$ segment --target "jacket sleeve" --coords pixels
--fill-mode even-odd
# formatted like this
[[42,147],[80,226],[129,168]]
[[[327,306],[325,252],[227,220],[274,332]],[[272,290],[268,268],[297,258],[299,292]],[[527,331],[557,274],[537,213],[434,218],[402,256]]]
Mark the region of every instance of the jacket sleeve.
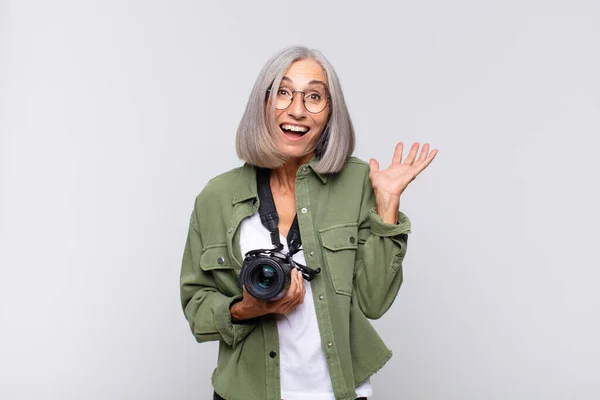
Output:
[[241,299],[243,295],[227,296],[218,290],[211,271],[203,271],[200,264],[203,246],[198,224],[198,217],[196,209],[192,214],[187,238],[183,256],[180,280],[180,292],[181,302],[185,316],[189,323],[192,332],[197,342],[203,342],[217,340],[223,341],[235,348],[256,326],[256,321],[250,321],[243,323],[236,323],[232,322],[229,308],[232,303]]
[[385,223],[375,211],[375,197],[368,174],[365,178],[358,230],[358,245],[355,266],[354,289],[354,299],[366,317],[372,319],[378,319],[389,309],[396,297],[403,280],[402,271],[402,262],[406,252],[408,235],[410,231],[410,221],[403,213],[399,211],[398,224]]

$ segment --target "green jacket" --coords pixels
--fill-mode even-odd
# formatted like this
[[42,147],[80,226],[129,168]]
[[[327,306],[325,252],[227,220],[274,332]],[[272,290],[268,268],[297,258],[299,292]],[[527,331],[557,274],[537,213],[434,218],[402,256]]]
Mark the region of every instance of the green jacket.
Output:
[[[297,211],[304,252],[308,267],[322,270],[311,283],[320,334],[336,399],[341,400],[355,400],[355,387],[380,369],[391,358],[391,353],[367,319],[380,318],[393,303],[402,282],[402,261],[406,253],[407,235],[410,231],[410,221],[400,212],[398,224],[386,224],[375,212],[375,199],[369,176],[369,164],[351,156],[343,171],[334,175],[322,175],[313,170],[315,159],[298,169],[295,183]],[[269,315],[240,323],[231,321],[229,306],[243,296],[236,283],[243,260],[239,244],[240,222],[259,211],[255,169],[247,164],[212,179],[197,197],[192,215],[183,257],[180,281],[182,306],[192,332],[198,342],[218,340],[220,344],[217,367],[211,378],[216,392],[228,400],[280,400],[278,332],[275,319]]]

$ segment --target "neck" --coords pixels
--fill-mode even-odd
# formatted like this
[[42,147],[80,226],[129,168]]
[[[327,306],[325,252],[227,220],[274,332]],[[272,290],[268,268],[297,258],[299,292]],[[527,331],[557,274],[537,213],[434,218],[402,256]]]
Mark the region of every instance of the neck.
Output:
[[312,153],[302,157],[289,159],[281,166],[272,170],[271,175],[271,187],[280,192],[293,192],[295,187],[295,182],[296,174],[300,166],[306,164],[312,158],[313,154]]

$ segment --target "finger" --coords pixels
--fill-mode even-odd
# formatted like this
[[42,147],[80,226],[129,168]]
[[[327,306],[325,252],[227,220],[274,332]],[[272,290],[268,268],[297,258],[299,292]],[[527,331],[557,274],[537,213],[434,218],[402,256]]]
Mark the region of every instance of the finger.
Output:
[[299,305],[303,303],[304,299],[305,291],[304,287],[303,289],[299,291],[295,299],[294,300],[294,305],[293,303],[294,308]]
[[303,299],[304,295],[304,294],[306,290],[303,277],[302,278],[302,274],[299,270],[298,276],[299,278],[298,290],[297,295],[298,303],[301,303]]
[[422,169],[426,168],[434,159],[438,153],[438,149],[435,149],[431,151],[431,152],[424,162],[424,166]]
[[302,294],[305,290],[303,285],[301,272],[294,267],[290,272],[291,278],[291,282],[285,296],[281,299],[275,302],[275,313],[286,314],[294,310],[302,301]]
[[[419,171],[421,171],[419,169],[421,165],[427,158],[429,151],[429,145],[427,142],[422,148],[418,157],[413,164],[413,167]],[[415,173],[418,174],[418,172]]]
[[403,164],[413,165],[418,150],[420,145],[417,141],[411,147],[411,148]]
[[403,142],[400,142],[396,145],[392,161],[392,164],[400,164],[402,159],[403,147]]
[[304,288],[305,287],[304,278],[301,271],[298,270],[298,274],[299,284],[300,288]]
[[297,294],[296,292],[297,297],[301,296],[302,292],[305,290],[304,281],[301,271],[297,270],[297,280],[298,278],[297,285]]
[[422,148],[419,156],[417,160],[417,162],[422,162],[427,158],[429,151],[429,145],[427,142]]
[[306,289],[307,288],[303,287],[302,293],[300,301],[300,303],[303,303],[304,299],[306,295]]
[[414,166],[417,170],[417,175],[425,169],[431,163],[438,153],[438,149],[433,149],[424,161],[416,163]]
[[370,174],[370,176],[374,173],[379,171],[379,165],[378,161],[373,158],[371,158],[369,162]]
[[291,273],[291,284],[288,290],[289,298],[290,296],[290,301],[295,301],[295,299],[299,290],[300,283],[298,279],[298,270],[294,268],[292,268]]
[[302,276],[300,271],[294,268],[293,272],[295,281],[295,285],[294,290],[292,294],[293,298],[292,302],[294,303],[298,303],[298,299],[300,296],[304,288],[302,280]]
[[275,306],[277,309],[281,309],[281,307],[286,305],[288,303],[292,302],[295,296],[294,295],[296,289],[297,283],[296,283],[293,270],[292,270],[290,274],[291,276],[290,285],[287,289],[286,293],[285,294],[281,299],[277,300],[274,302]]
[[[282,313],[286,314],[292,311],[299,303],[298,299],[300,290],[299,289],[299,284],[295,281],[292,288],[292,285],[288,290],[286,303],[282,305]],[[292,279],[297,280],[297,276]],[[297,273],[292,272],[293,276]]]
[[291,272],[291,284],[288,290],[291,298],[294,298],[298,290],[299,282],[298,283],[297,271],[294,267]]

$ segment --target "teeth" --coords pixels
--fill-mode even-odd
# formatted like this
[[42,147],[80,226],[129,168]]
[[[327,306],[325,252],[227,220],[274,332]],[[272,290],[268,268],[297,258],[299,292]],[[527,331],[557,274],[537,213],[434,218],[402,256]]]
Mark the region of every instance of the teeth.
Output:
[[309,129],[305,127],[295,126],[297,125],[282,124],[282,129],[298,132],[307,132]]

